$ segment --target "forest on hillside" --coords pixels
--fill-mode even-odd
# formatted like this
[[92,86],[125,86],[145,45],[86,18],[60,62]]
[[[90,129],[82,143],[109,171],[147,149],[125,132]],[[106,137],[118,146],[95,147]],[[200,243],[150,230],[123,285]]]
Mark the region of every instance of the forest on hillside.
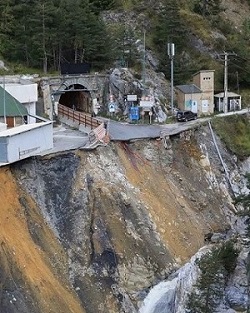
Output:
[[[221,0],[160,0],[156,1],[148,0],[139,1],[131,0],[0,0],[0,54],[4,61],[12,64],[14,73],[21,66],[40,70],[46,73],[60,70],[61,63],[71,63],[86,62],[91,64],[91,69],[101,71],[111,67],[117,62],[131,66],[140,71],[143,56],[138,50],[136,43],[141,38],[143,28],[147,34],[146,49],[150,49],[158,57],[159,63],[157,70],[165,73],[169,78],[169,58],[167,52],[167,42],[174,42],[176,47],[175,64],[175,75],[176,83],[187,81],[191,74],[201,69],[212,68],[223,73],[223,60],[220,56],[225,51],[233,52],[230,62],[229,75],[229,82],[236,90],[239,85],[247,85],[250,80],[250,59],[249,55],[250,25],[250,18],[242,21],[242,27],[236,30],[228,20],[222,18],[223,7]],[[144,17],[129,23],[119,23],[112,26],[105,23],[102,15],[108,12],[127,15],[132,12],[137,16]],[[197,42],[201,42],[202,48],[197,47]],[[250,5],[250,1],[246,1],[246,6]],[[212,34],[217,33],[217,38]]]

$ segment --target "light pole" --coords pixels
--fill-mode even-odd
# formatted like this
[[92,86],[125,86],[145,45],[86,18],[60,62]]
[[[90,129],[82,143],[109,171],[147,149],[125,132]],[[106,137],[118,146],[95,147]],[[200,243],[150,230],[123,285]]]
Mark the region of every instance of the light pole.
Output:
[[174,43],[168,43],[168,55],[171,61],[171,112],[173,116],[173,107],[174,91],[173,83],[174,77],[173,79],[174,73],[173,64],[175,52],[175,47]]

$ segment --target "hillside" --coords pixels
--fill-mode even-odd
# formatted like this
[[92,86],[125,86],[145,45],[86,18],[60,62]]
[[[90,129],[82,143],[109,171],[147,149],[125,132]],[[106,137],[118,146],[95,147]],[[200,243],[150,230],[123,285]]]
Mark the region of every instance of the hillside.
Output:
[[20,5],[0,1],[1,12],[0,17],[1,24],[0,31],[1,38],[0,53],[9,68],[8,73],[38,72],[42,76],[42,72],[57,73],[62,63],[71,63],[86,62],[90,64],[93,72],[97,71],[105,72],[116,66],[127,66],[132,69],[137,77],[143,80],[143,35],[146,31],[146,39],[145,46],[147,51],[145,61],[146,68],[151,68],[155,71],[164,73],[168,80],[170,75],[169,60],[167,53],[167,44],[170,40],[176,44],[175,67],[175,83],[180,84],[190,80],[191,75],[202,69],[216,69],[216,90],[223,89],[223,58],[221,54],[225,51],[236,53],[229,61],[229,90],[235,91],[241,88],[248,89],[250,68],[249,53],[249,1],[245,0],[226,1],[222,0],[205,1],[197,0],[182,1],[164,0],[154,2],[148,1],[135,2],[130,0],[123,1],[117,0],[108,0],[103,2],[92,0],[88,1],[82,0],[72,5],[71,0],[55,2],[46,0],[42,7],[39,1],[35,0],[33,6],[28,6],[24,3]]
[[[211,135],[206,125],[171,138],[171,149],[165,149],[161,140],[141,141],[130,143],[114,143],[91,152],[79,151],[26,160],[0,169],[1,181],[1,225],[0,232],[1,242],[0,259],[1,265],[0,312],[5,313],[89,312],[102,312],[107,313],[136,312],[150,287],[163,279],[186,262],[205,244],[204,236],[209,233],[220,233],[235,232],[235,210],[215,148],[211,143]],[[244,172],[240,163],[220,144],[220,148],[231,174],[235,188],[243,188],[244,180],[240,178]]]

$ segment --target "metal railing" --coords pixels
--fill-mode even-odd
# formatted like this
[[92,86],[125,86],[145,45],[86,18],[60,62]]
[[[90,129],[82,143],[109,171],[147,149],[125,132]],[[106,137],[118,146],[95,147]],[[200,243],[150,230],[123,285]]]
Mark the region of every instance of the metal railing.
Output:
[[96,128],[97,127],[102,123],[96,119],[92,117],[88,114],[74,110],[70,108],[60,104],[58,104],[58,113],[59,117],[65,117],[70,120],[79,124],[80,125],[81,124],[85,126],[85,127],[89,127],[92,129]]

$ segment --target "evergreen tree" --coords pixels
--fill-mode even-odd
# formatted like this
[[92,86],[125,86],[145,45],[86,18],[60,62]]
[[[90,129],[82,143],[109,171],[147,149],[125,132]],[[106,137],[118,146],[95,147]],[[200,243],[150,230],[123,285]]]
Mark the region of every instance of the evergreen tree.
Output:
[[91,63],[94,67],[98,65],[98,68],[105,65],[109,57],[109,38],[107,34],[105,25],[99,16],[92,12],[87,0],[66,0],[61,3],[60,7],[61,15],[64,17],[59,24],[59,29],[63,39],[60,43],[60,61],[72,62],[76,63],[85,61]]
[[217,251],[214,250],[213,252],[209,253],[204,256],[197,262],[200,269],[200,276],[196,284],[194,289],[189,298],[188,308],[188,312],[193,313],[213,313],[223,293],[223,286],[224,282],[223,275],[223,268],[218,260],[218,256]]
[[189,296],[189,300],[187,306],[189,313],[213,313],[218,305],[222,297],[226,281],[231,273],[234,271],[239,251],[235,249],[232,241],[228,241],[219,246],[214,248],[208,253],[201,257],[201,259],[197,261],[198,266],[200,270],[200,274],[194,289]]
[[9,52],[10,54],[11,60],[25,62],[27,66],[33,66],[33,59],[31,54],[31,50],[30,50],[33,45],[34,25],[32,21],[33,13],[34,13],[33,9],[36,4],[36,0],[22,0],[18,1],[16,0],[12,8],[12,11],[15,18],[15,22],[11,40],[13,40],[14,46],[12,46]]
[[110,65],[112,54],[111,43],[110,38],[106,30],[104,23],[100,17],[93,17],[88,19],[88,34],[87,32],[88,40],[88,45],[86,45],[86,60],[91,63],[93,67],[99,69],[104,68]]
[[55,24],[56,18],[55,9],[54,5],[53,0],[36,0],[35,8],[34,6],[33,11],[33,17],[29,20],[32,25],[32,45],[30,48],[30,53],[32,56],[32,60],[34,60],[34,66],[38,66],[43,68],[44,73],[47,73],[49,67],[51,63],[52,55],[51,45],[53,41],[54,37],[53,35],[56,31]]
[[[177,2],[174,0],[164,0],[160,9],[159,9],[153,30],[153,41],[155,48],[158,53],[160,61],[160,66],[159,70],[165,72],[167,77],[170,78],[170,61],[167,52],[167,43],[174,43],[176,52],[174,57],[175,71],[177,70],[179,74],[184,73],[187,66],[188,68],[188,63],[185,57],[185,51],[187,47],[187,31],[183,23],[182,23]],[[184,78],[180,75],[174,83],[183,82]]]
[[89,0],[91,11],[96,14],[99,14],[100,12],[108,10],[113,9],[117,6],[116,0]]
[[[89,2],[89,0],[20,0],[0,0],[0,51],[7,60],[20,63],[24,63],[28,66],[43,68],[45,74],[49,68],[59,69],[61,62],[80,62],[87,61],[98,67],[105,65],[110,59],[111,54],[109,44],[110,41],[104,24],[100,17]],[[107,1],[106,5],[112,5],[112,1]],[[94,3],[98,6],[98,0]]]
[[7,55],[10,48],[12,46],[11,37],[13,33],[14,26],[15,20],[12,10],[14,2],[14,0],[0,0],[0,53],[4,55],[4,56]]
[[88,23],[92,16],[88,5],[88,1],[84,0],[65,0],[67,1],[62,1],[63,3],[62,7],[64,12],[62,12],[64,19],[63,23],[61,25],[62,29],[64,32],[64,37],[66,36],[67,40],[63,42],[63,56],[67,61],[76,63],[85,59],[85,49],[88,42],[88,36],[89,30]]

